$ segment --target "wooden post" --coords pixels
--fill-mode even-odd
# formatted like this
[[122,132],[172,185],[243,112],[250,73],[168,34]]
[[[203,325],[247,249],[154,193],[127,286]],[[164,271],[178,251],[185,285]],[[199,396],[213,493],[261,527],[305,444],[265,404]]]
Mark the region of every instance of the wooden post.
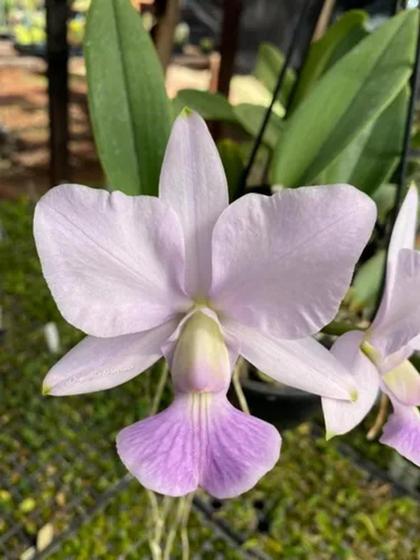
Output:
[[220,50],[221,58],[218,83],[218,91],[222,93],[227,97],[229,93],[230,80],[233,74],[234,68],[235,57],[238,45],[240,26],[240,18],[242,10],[242,0],[224,0],[223,5],[224,6],[223,13],[221,40]]
[[320,39],[325,33],[329,25],[335,6],[336,0],[325,0],[320,14],[312,37],[312,41],[316,41]]
[[68,7],[67,0],[46,0],[47,30],[47,71],[49,106],[49,127],[50,135],[49,139],[50,153],[50,180],[51,186],[69,179],[68,150],[68,67],[68,58],[67,29]]
[[167,0],[165,9],[158,22],[155,32],[155,43],[156,49],[164,71],[165,73],[170,61],[174,43],[174,39],[176,27],[179,21],[180,9],[180,0]]

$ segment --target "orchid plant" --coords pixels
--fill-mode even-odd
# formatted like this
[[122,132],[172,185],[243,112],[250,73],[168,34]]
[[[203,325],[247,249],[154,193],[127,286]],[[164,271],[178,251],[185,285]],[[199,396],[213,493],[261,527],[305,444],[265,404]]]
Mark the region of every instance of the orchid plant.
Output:
[[166,151],[160,175],[159,197],[133,196],[75,185],[61,185],[49,191],[37,204],[34,222],[34,234],[44,276],[64,319],[88,335],[50,370],[44,382],[44,394],[71,395],[107,389],[126,382],[164,356],[170,367],[175,399],[165,411],[123,429],[117,437],[118,454],[131,473],[147,488],[172,496],[186,495],[200,486],[219,499],[236,496],[250,489],[278,460],[282,440],[274,426],[234,408],[226,398],[234,365],[239,355],[279,382],[323,396],[325,402],[358,408],[364,404],[365,388],[350,367],[311,337],[333,319],[348,288],[356,264],[372,232],[377,213],[371,198],[349,185],[316,186],[282,190],[271,196],[248,194],[229,206],[226,179],[217,149],[202,118],[187,110],[175,121]]
[[380,441],[394,448],[403,456],[420,466],[420,415],[417,408],[420,404],[420,375],[408,359],[420,346],[420,317],[418,308],[420,292],[420,252],[414,249],[418,203],[417,188],[412,185],[402,205],[393,230],[388,252],[385,290],[377,313],[371,325],[365,333],[356,330],[346,333],[335,342],[332,352],[351,373],[359,395],[357,402],[349,403],[327,398],[322,401],[328,437],[345,433],[355,427],[364,417],[373,405],[380,389],[390,398],[394,411],[387,421]]

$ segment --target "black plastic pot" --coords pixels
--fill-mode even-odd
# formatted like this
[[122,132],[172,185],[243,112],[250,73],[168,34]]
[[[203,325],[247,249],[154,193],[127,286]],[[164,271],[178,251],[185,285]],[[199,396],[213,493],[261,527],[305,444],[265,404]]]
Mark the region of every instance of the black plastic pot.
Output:
[[[302,391],[284,386],[276,385],[257,380],[249,379],[243,379],[242,384],[243,390],[249,407],[252,414],[274,425],[279,429],[292,428],[313,417],[321,411],[321,406],[319,397]],[[234,394],[231,399],[235,400]]]

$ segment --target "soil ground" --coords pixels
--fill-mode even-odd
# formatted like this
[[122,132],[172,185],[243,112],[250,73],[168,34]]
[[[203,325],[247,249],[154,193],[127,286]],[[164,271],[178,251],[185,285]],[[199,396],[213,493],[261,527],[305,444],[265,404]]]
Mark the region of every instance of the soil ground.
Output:
[[[9,41],[0,41],[0,198],[15,198],[25,194],[35,198],[50,186],[48,166],[49,162],[48,133],[48,111],[47,82],[45,76],[46,65],[42,59],[17,55]],[[76,182],[97,183],[101,178],[101,172],[96,155],[89,124],[86,97],[86,84],[80,69],[83,65],[82,59],[71,59],[70,68],[70,101],[69,105],[70,123],[70,180]]]
[[[35,199],[52,185],[49,178],[48,111],[47,82],[45,75],[46,67],[45,61],[39,58],[18,55],[10,41],[0,39],[0,198],[18,198],[25,195]],[[69,181],[92,185],[100,185],[103,181],[102,173],[96,154],[88,116],[84,62],[82,57],[72,57],[69,66],[69,92],[70,164]],[[210,78],[208,70],[195,70],[174,64],[168,69],[167,80],[168,95],[173,97],[180,88],[190,87],[207,88]]]

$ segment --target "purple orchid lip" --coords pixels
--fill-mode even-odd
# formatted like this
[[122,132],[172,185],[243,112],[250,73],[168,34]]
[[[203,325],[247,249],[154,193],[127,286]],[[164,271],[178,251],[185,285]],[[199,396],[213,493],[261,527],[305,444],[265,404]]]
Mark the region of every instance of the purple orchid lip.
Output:
[[[271,196],[246,195],[229,206],[226,179],[220,157],[204,121],[193,112],[177,117],[169,140],[161,172],[159,197],[133,196],[75,185],[63,185],[50,190],[37,204],[34,222],[34,235],[45,278],[64,318],[89,335],[52,368],[44,381],[45,392],[54,395],[71,395],[111,388],[125,382],[145,370],[164,355],[171,366],[176,399],[168,410],[121,432],[118,448],[125,462],[147,487],[160,472],[160,491],[172,494],[197,483],[218,496],[230,496],[248,488],[274,464],[280,448],[279,435],[269,426],[230,407],[225,397],[233,366],[239,354],[278,381],[326,397],[349,401],[354,393],[353,381],[339,361],[311,336],[333,319],[350,283],[354,267],[371,233],[377,215],[372,199],[348,184],[285,189]],[[160,470],[173,464],[169,439],[156,456],[160,462],[153,476],[152,457],[136,434],[144,434],[152,449],[155,439],[151,431],[172,421],[176,424],[186,446],[209,450],[208,456],[201,450],[199,464],[195,454],[183,469],[177,463],[179,487]],[[199,415],[196,426],[188,412],[190,400],[206,404],[210,420],[206,423]],[[178,444],[173,440],[174,453],[180,453]],[[138,453],[126,443],[132,441],[138,448]]]
[[121,459],[131,473],[145,486],[159,493],[174,496],[182,496],[201,487],[217,498],[228,498],[236,496],[252,488],[259,479],[275,465],[280,453],[281,438],[276,429],[269,424],[236,409],[227,400],[224,393],[183,393],[177,395],[172,405],[159,414],[125,428],[117,437],[117,448]]
[[393,401],[394,411],[390,416],[384,427],[380,441],[398,451],[401,455],[414,463],[420,467],[420,414],[417,408],[404,406],[399,405]]

